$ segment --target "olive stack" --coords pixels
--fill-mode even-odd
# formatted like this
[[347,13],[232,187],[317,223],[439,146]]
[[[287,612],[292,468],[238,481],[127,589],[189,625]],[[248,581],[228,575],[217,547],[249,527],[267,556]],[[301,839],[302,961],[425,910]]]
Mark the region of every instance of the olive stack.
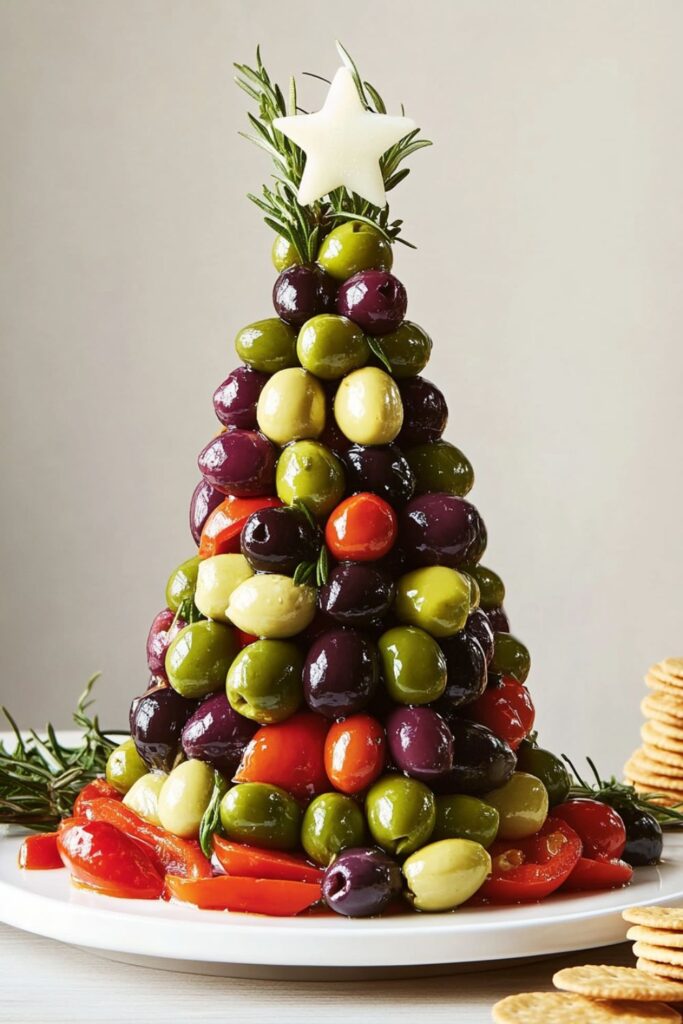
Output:
[[524,684],[529,668],[528,650],[509,631],[502,580],[480,563],[487,541],[483,519],[466,497],[475,479],[467,456],[442,437],[448,416],[442,392],[423,375],[433,344],[423,329],[406,318],[407,294],[392,270],[392,247],[381,232],[366,222],[346,221],[324,238],[315,263],[302,264],[283,236],[273,247],[275,315],[241,329],[234,344],[241,362],[216,389],[213,401],[222,429],[199,454],[200,481],[191,499],[190,530],[200,550],[171,573],[165,606],[154,619],[146,646],[151,687],[131,705],[131,738],[111,760],[110,779],[138,812],[180,836],[197,838],[213,801],[215,826],[230,840],[276,850],[301,851],[326,871],[322,890],[330,908],[346,915],[378,914],[402,892],[418,910],[448,910],[471,897],[491,872],[490,843],[536,831],[547,815],[548,791],[534,776],[516,771],[518,752],[530,757],[534,710]]

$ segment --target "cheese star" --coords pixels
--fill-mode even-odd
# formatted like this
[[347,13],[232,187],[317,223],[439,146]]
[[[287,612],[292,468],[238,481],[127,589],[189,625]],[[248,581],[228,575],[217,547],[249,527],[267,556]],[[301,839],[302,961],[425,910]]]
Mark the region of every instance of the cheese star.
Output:
[[383,153],[417,127],[411,118],[377,114],[364,109],[350,69],[342,66],[335,74],[323,107],[316,113],[276,118],[272,125],[306,152],[306,163],[297,198],[302,205],[308,205],[343,186],[378,207],[386,206],[386,196],[379,161]]

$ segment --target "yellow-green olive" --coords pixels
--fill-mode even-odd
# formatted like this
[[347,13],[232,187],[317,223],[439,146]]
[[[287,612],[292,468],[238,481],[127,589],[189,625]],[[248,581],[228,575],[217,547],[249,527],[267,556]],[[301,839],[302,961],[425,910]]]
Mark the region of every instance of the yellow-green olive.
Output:
[[549,801],[547,789],[541,780],[532,775],[522,772],[515,772],[503,786],[481,797],[484,801],[498,810],[500,817],[498,835],[499,839],[512,840],[524,838],[534,834],[542,827],[548,815]]
[[161,826],[170,832],[183,838],[197,838],[201,821],[211,799],[214,783],[214,769],[207,762],[191,759],[180,764],[174,768],[165,781],[158,796],[157,812]]
[[158,801],[161,790],[168,777],[167,772],[153,771],[139,778],[128,791],[124,797],[123,802],[145,820],[155,825],[160,825],[158,813]]
[[318,437],[325,427],[325,392],[319,380],[305,369],[294,367],[278,371],[267,381],[260,394],[257,406],[257,422],[262,433],[276,444],[281,446],[293,441]]
[[272,262],[276,270],[280,272],[294,265],[300,264],[301,260],[296,250],[290,241],[285,237],[281,235],[277,235],[273,243],[271,254]]
[[482,885],[491,871],[491,857],[481,844],[465,839],[445,839],[430,844],[418,850],[405,860],[402,869],[408,888],[407,897],[417,910],[436,912],[451,910],[468,900]]
[[106,779],[119,793],[126,794],[137,780],[148,773],[148,767],[142,759],[135,746],[133,739],[129,738],[113,750],[109,756],[106,766]]
[[255,575],[240,584],[232,593],[227,610],[227,616],[240,630],[259,637],[277,639],[286,639],[303,631],[312,622],[316,608],[316,589],[309,586],[297,586],[291,577],[277,574],[265,573]]
[[403,421],[403,407],[400,392],[395,382],[386,372],[375,367],[364,367],[351,373],[341,381],[335,397],[334,412],[338,426],[346,437],[356,444],[371,445],[383,445],[392,442],[400,431]]
[[227,623],[226,610],[232,593],[237,586],[253,575],[253,571],[243,554],[221,554],[204,559],[199,566],[195,596],[195,604],[199,611],[208,618]]
[[276,488],[278,497],[287,505],[302,501],[314,516],[321,518],[327,516],[343,497],[345,488],[345,477],[341,462],[325,445],[313,440],[301,440],[293,443],[284,448],[277,463],[276,472]]
[[437,638],[451,636],[463,629],[472,606],[473,589],[471,579],[464,574],[445,566],[430,566],[412,571],[399,578],[396,589],[395,610],[399,622],[419,627]]
[[172,611],[176,612],[185,600],[192,598],[195,590],[200,560],[198,556],[194,556],[179,565],[169,577],[166,589],[166,604]]

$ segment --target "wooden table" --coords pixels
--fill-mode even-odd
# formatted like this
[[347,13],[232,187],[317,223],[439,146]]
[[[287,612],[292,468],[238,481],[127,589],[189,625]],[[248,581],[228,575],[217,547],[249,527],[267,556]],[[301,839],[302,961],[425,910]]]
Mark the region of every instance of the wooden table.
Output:
[[496,1000],[512,992],[551,989],[552,972],[562,966],[586,963],[635,964],[629,944],[548,959],[492,971],[433,978],[385,982],[313,983],[236,980],[145,969],[112,962],[77,949],[0,925],[0,1021],[13,1024],[75,1024],[82,1022],[161,1024],[193,1022],[231,1024],[303,1024],[304,1019],[320,1024],[394,1024],[398,1022],[483,1024],[491,1021],[491,1007]]

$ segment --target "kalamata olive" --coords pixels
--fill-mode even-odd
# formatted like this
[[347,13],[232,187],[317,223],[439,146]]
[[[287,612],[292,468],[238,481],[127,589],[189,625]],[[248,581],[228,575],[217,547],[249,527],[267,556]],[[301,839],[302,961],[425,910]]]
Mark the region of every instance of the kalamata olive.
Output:
[[230,777],[235,773],[247,745],[259,727],[258,723],[239,714],[230,706],[226,694],[221,692],[210,696],[202,702],[187,721],[182,731],[182,747],[186,757],[209,762],[217,769]]
[[369,335],[382,335],[396,330],[404,319],[407,306],[407,296],[405,288],[399,280],[387,271],[375,270],[362,270],[350,277],[341,285],[337,298],[337,312],[358,324]]
[[661,859],[663,847],[663,837],[661,827],[652,814],[635,806],[625,803],[617,803],[614,808],[623,821],[626,831],[626,844],[620,858],[634,867],[657,864]]
[[449,773],[432,782],[438,792],[470,794],[484,793],[501,786],[511,777],[516,765],[516,757],[508,745],[484,726],[453,716],[445,715],[453,737],[453,767]]
[[183,727],[196,708],[196,702],[183,697],[170,687],[163,687],[146,693],[136,703],[131,715],[131,735],[138,752],[148,767],[169,771],[172,767],[179,749]]
[[213,510],[225,499],[225,495],[210,484],[203,478],[196,486],[191,499],[189,513],[189,521],[191,533],[196,544],[200,543],[202,530],[206,521]]
[[398,382],[404,411],[403,425],[398,436],[398,442],[403,448],[438,440],[445,430],[448,417],[448,408],[443,394],[434,384],[422,377],[416,376]]
[[510,632],[510,623],[506,611],[502,606],[498,608],[490,609],[485,613],[494,632]]
[[441,640],[440,645],[445,656],[447,665],[447,683],[442,700],[453,707],[465,705],[479,698],[487,686],[487,665],[483,650],[477,639],[465,630],[452,636]]
[[487,535],[484,523],[476,507],[463,498],[443,493],[429,493],[412,499],[399,516],[399,540],[413,567],[444,565],[453,569],[459,569],[476,563],[481,557],[486,547]]
[[347,472],[347,486],[350,491],[367,491],[375,493],[396,507],[403,505],[412,497],[415,485],[415,479],[407,460],[395,444],[383,446],[354,445],[345,453],[344,460]]
[[355,630],[335,629],[324,634],[311,646],[306,659],[303,676],[305,701],[312,710],[330,719],[347,716],[363,709],[378,686],[379,677],[379,659],[376,646],[367,638]]
[[337,282],[320,267],[314,264],[293,265],[283,271],[276,280],[273,291],[273,305],[278,316],[287,323],[300,329],[306,321],[317,315],[334,311],[337,291]]
[[467,633],[475,638],[479,643],[483,651],[487,664],[492,660],[494,651],[494,632],[489,622],[487,614],[480,609],[474,609],[468,617],[465,629]]
[[232,371],[214,392],[213,401],[217,418],[224,426],[250,430],[255,430],[257,425],[256,409],[259,396],[268,379],[268,375],[246,366],[240,366]]
[[290,505],[277,508],[268,508],[254,512],[247,520],[241,533],[241,551],[254,570],[293,575],[300,562],[316,561],[322,539],[319,531],[304,513]]
[[269,440],[256,431],[232,429],[221,434],[206,445],[198,457],[198,466],[205,479],[218,490],[236,497],[258,496],[272,494],[275,488],[275,467],[277,459],[276,450]]
[[453,740],[449,727],[441,716],[429,707],[397,707],[390,715],[386,723],[387,740],[389,752],[397,768],[414,778],[429,784],[433,779],[450,771],[453,765]]
[[156,615],[152,623],[146,643],[147,662],[150,672],[155,676],[166,680],[165,661],[166,653],[171,642],[177,634],[187,624],[181,617],[176,618],[176,613],[169,608],[165,608]]
[[348,917],[366,917],[379,914],[402,892],[402,878],[398,864],[384,852],[371,847],[345,849],[325,871],[322,887],[323,897],[331,910]]
[[372,563],[343,562],[336,566],[329,575],[327,584],[320,589],[318,598],[320,609],[338,623],[349,626],[368,627],[387,614],[391,607],[394,597],[394,587],[388,575],[379,569]]

